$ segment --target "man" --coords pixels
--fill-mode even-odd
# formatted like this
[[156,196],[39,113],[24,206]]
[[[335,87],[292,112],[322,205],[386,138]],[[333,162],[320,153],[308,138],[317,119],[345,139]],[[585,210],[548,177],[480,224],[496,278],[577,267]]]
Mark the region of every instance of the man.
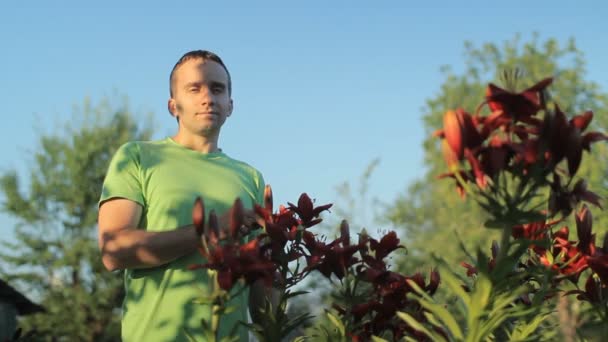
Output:
[[[170,76],[170,97],[167,110],[178,120],[178,133],[173,137],[151,142],[130,142],[122,146],[113,157],[103,186],[99,210],[99,242],[103,263],[109,271],[124,269],[126,294],[123,305],[122,336],[124,341],[187,341],[186,332],[201,340],[202,319],[210,319],[210,307],[194,303],[194,300],[209,293],[210,286],[207,272],[187,270],[189,265],[202,263],[202,257],[196,252],[200,242],[192,222],[192,211],[195,197],[203,197],[207,214],[213,208],[220,216],[220,227],[226,226],[228,210],[238,196],[248,209],[263,201],[264,180],[260,172],[247,164],[230,158],[218,146],[221,128],[233,110],[230,74],[221,59],[211,52],[198,50],[186,53],[175,65]],[[220,321],[220,332],[225,335],[239,320],[247,321],[247,291],[233,301],[238,309]],[[252,210],[246,210],[246,224],[255,220]],[[239,331],[240,340],[247,340],[247,331],[242,326]],[[259,301],[260,286],[256,284],[251,291]]]

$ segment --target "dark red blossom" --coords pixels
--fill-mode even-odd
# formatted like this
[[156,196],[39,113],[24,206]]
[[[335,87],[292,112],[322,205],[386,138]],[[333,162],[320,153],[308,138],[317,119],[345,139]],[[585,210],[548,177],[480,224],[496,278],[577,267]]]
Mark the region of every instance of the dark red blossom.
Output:
[[249,286],[258,280],[263,280],[266,286],[271,286],[276,266],[275,264],[264,258],[259,248],[259,240],[255,239],[243,245],[231,244],[210,246],[209,253],[201,249],[201,253],[206,258],[207,263],[199,265],[195,265],[188,267],[191,269],[204,268],[216,270],[218,273],[218,282],[221,288],[225,290],[230,290],[239,278],[243,278]]
[[317,219],[320,213],[331,208],[332,204],[328,204],[316,207],[314,207],[313,202],[310,198],[306,193],[302,193],[298,201],[298,205],[297,206],[289,202],[288,201],[289,206],[288,208],[297,214],[302,221],[302,224],[306,227],[310,227],[321,222],[321,219]]
[[597,281],[592,273],[588,277],[584,287],[585,289],[584,291],[578,290],[569,291],[564,295],[578,294],[577,299],[599,304],[605,295],[607,291],[603,288],[598,280]]
[[[496,259],[499,252],[500,248],[497,242],[493,240],[492,244],[491,249],[492,256],[488,262],[487,266],[489,271],[491,271],[495,268],[496,264]],[[460,266],[462,266],[467,269],[466,275],[470,277],[471,277],[478,274],[478,269],[474,266],[470,264],[465,262],[461,262]]]
[[599,277],[603,285],[604,286],[608,286],[608,254],[599,255],[593,256],[587,258],[587,262],[589,266]]
[[543,92],[552,82],[553,78],[547,78],[519,93],[515,93],[508,91],[490,83],[486,90],[486,101],[492,112],[502,112],[502,115],[515,120],[523,120],[536,114],[539,110],[544,109]]
[[329,279],[333,273],[339,279],[343,278],[349,268],[360,260],[352,255],[356,254],[363,247],[359,245],[344,245],[342,236],[328,244],[318,240],[310,234],[305,234],[303,238],[305,245],[309,251],[310,255],[306,257],[307,261],[307,266],[304,271],[308,271],[317,270]]
[[577,182],[571,190],[569,190],[561,184],[561,179],[557,173],[554,173],[554,181],[550,184],[551,190],[549,201],[549,212],[552,214],[559,212],[561,212],[563,216],[569,215],[573,209],[575,207],[581,202],[585,202],[593,204],[598,207],[602,208],[600,201],[601,199],[597,194],[587,189],[587,184],[585,180],[581,179]]
[[375,251],[375,256],[376,260],[381,260],[393,251],[399,248],[404,248],[404,246],[399,245],[400,240],[399,239],[394,231],[392,231],[387,234],[383,236],[379,242],[374,239],[370,239],[370,246],[371,250]]
[[[568,240],[569,231],[567,227],[563,227],[558,232],[554,234],[553,250],[547,250],[540,258],[541,263],[563,275],[577,281],[580,276],[581,272],[588,268],[587,260],[580,249],[576,247],[574,243]],[[549,253],[551,253],[551,257],[549,257]],[[552,258],[553,262],[550,261]]]

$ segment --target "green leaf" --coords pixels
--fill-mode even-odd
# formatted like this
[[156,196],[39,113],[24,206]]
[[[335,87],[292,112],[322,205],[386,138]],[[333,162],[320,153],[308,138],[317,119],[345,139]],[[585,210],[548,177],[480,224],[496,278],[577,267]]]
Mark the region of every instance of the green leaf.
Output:
[[225,307],[222,313],[223,315],[227,315],[235,311],[236,310],[236,306],[227,306],[229,307]]
[[315,317],[313,316],[306,313],[305,313],[291,319],[289,319],[288,323],[284,325],[282,330],[281,333],[282,336],[286,336],[293,330],[301,326],[307,321]]
[[448,269],[444,269],[446,270],[442,272],[442,281],[449,289],[451,291],[458,297],[462,300],[466,307],[467,311],[469,310],[470,295],[462,288],[462,285],[456,277]]
[[397,316],[404,321],[413,328],[425,334],[434,341],[446,341],[444,337],[438,334],[436,334],[430,331],[413,317],[407,313],[403,312],[397,312]]
[[473,292],[470,298],[469,315],[474,317],[478,317],[481,315],[488,304],[492,290],[492,284],[490,280],[484,274],[480,274],[476,280]]
[[214,302],[214,298],[211,296],[206,296],[204,297],[199,297],[193,300],[193,303],[201,305],[212,305]]
[[[431,297],[427,294],[413,281],[407,280],[408,283],[418,294],[423,296],[423,299],[418,299],[418,303],[425,308],[434,315],[438,317],[447,327],[453,336],[457,339],[463,339],[463,334],[456,320],[448,310],[442,305],[434,303]],[[433,325],[439,326],[437,323]]]
[[343,324],[340,319],[331,313],[330,311],[326,310],[326,314],[334,326],[336,326],[340,333],[340,337],[341,335],[342,337],[346,336],[345,329],[345,328]]
[[386,340],[380,337],[373,335],[372,334],[371,340],[374,342],[388,342],[388,340]]
[[526,339],[536,331],[539,326],[543,321],[549,317],[549,313],[536,314],[531,321],[526,323],[525,321],[519,320],[516,327],[513,332],[513,335],[511,336],[511,340],[516,341],[521,341]]
[[197,342],[197,341],[184,327],[183,331],[186,336],[190,342]]

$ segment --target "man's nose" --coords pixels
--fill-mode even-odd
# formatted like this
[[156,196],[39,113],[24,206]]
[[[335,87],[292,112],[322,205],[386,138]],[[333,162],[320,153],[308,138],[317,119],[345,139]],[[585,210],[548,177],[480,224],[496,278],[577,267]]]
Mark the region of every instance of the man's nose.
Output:
[[202,104],[205,104],[210,105],[215,103],[215,94],[210,90],[212,89],[205,88],[200,92],[201,94],[200,100]]

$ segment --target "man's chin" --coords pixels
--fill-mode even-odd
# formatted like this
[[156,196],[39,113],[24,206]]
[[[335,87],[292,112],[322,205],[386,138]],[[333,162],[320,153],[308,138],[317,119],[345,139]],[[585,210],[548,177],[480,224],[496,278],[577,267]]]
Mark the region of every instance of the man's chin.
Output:
[[200,129],[199,129],[197,133],[202,136],[209,137],[213,136],[217,136],[219,132],[219,127],[213,125],[211,126],[204,127]]

